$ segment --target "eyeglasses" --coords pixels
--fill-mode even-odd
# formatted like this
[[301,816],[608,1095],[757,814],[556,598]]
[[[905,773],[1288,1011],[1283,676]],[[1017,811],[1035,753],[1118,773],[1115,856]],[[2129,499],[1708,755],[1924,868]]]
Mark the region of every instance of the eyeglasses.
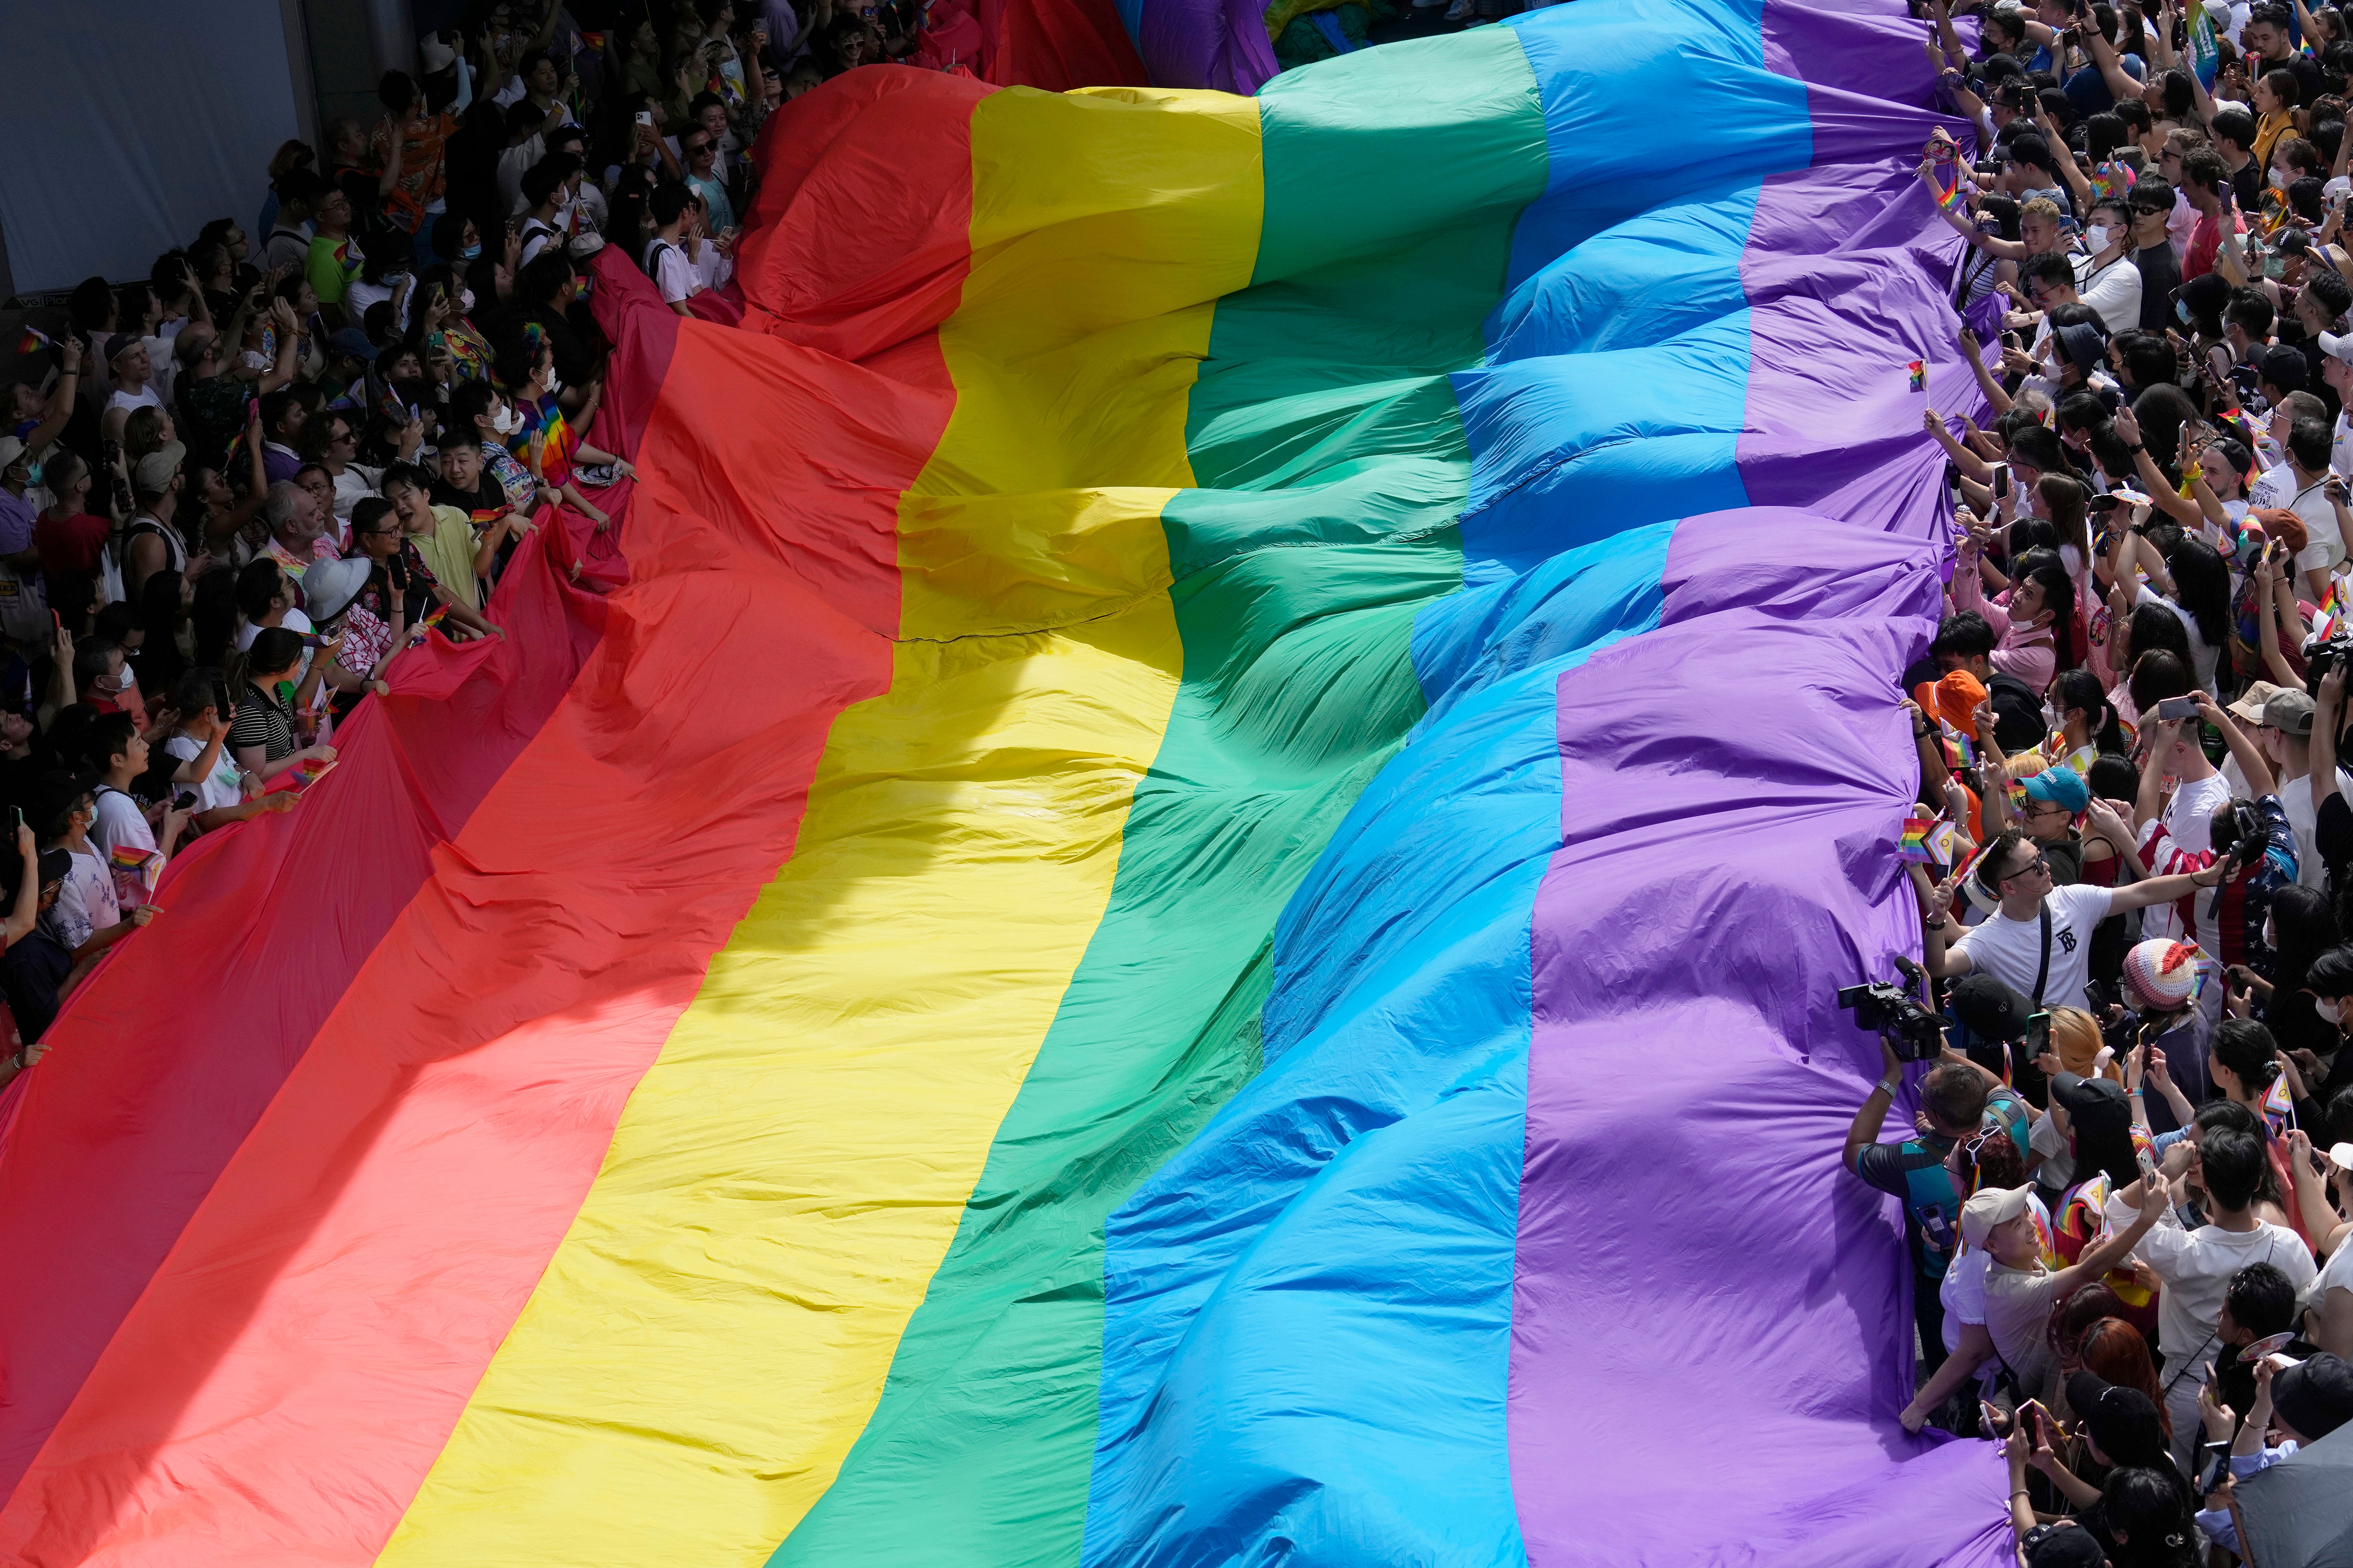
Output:
[[2049,868],[2047,857],[2039,854],[2032,861],[2015,869],[2002,879],[2004,882],[2036,872],[2048,872]]

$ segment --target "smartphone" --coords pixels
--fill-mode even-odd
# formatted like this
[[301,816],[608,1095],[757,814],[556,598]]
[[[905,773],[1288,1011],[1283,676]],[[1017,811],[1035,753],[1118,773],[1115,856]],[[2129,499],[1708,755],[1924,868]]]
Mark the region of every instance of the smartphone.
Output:
[[2143,1181],[2154,1183],[2159,1179],[2157,1162],[2147,1148],[2137,1148],[2136,1152],[2137,1163]]
[[2092,496],[2085,503],[2086,511],[2100,514],[2115,511],[2122,502],[2117,495],[2112,493]]
[[635,122],[639,125],[650,127],[654,121],[651,112],[647,110],[638,110],[635,116]]
[[194,807],[198,797],[192,792],[183,791],[174,795],[172,805],[174,809],[185,811]]
[[2029,1019],[2026,1038],[2029,1059],[2040,1056],[2049,1049],[2051,1016],[2046,1010],[2031,1014]]
[[12,821],[12,837],[23,826],[23,819],[21,808],[14,805],[10,806]]
[[2191,697],[2183,696],[2164,699],[2158,703],[2157,715],[2161,721],[2189,720],[2196,717],[2198,713],[2197,704]]

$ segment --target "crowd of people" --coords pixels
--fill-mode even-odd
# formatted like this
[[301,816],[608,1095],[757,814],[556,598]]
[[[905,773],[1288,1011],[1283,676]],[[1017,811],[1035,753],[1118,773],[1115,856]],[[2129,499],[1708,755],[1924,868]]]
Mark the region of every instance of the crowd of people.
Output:
[[[1949,108],[1977,127],[1975,164],[1926,149],[1924,195],[1968,241],[1953,299],[1990,419],[1923,419],[1945,456],[1957,526],[1947,613],[1906,698],[1922,777],[1914,882],[1922,913],[1922,999],[1943,1030],[1924,1074],[1896,1051],[1852,1123],[1845,1163],[1905,1210],[1924,1377],[1900,1420],[2003,1443],[2023,1562],[2169,1565],[2238,1548],[2237,1486],[2353,1418],[2353,774],[2346,771],[2353,523],[2353,245],[2344,217],[2353,182],[2353,9],[2201,0],[2152,12],[2074,0],[1915,1]],[[598,528],[628,462],[589,443],[608,349],[586,304],[589,256],[616,244],[680,313],[726,283],[754,185],[745,153],[767,113],[833,74],[921,58],[924,10],[659,0],[612,29],[584,33],[555,0],[500,0],[382,79],[383,116],[281,148],[254,213],[217,217],[132,283],[83,282],[0,431],[0,786],[15,844],[0,856],[0,993],[9,1010],[0,1085],[36,1066],[58,1006],[104,953],[153,919],[157,875],[193,840],[286,809],[334,759],[333,733],[416,642],[500,637],[494,587],[558,508]],[[1908,1078],[1921,1109],[1907,1136],[1876,1141]]]
[[215,218],[127,284],[92,277],[70,291],[65,321],[30,338],[0,431],[0,790],[15,847],[0,851],[0,1088],[36,1066],[58,1009],[105,952],[151,921],[162,868],[195,840],[260,813],[299,809],[303,788],[334,763],[334,730],[385,683],[391,660],[426,637],[502,637],[491,595],[527,539],[566,513],[601,530],[628,462],[590,442],[608,348],[587,305],[591,257],[615,243],[684,315],[694,294],[724,286],[754,181],[746,153],[765,117],[787,99],[849,68],[924,67],[926,7],[894,0],[860,8],[792,0],[651,0],[603,31],[583,31],[558,0],[497,0],[418,43],[417,68],[383,77],[380,118],[330,124],[320,145],[284,143],[254,209]]
[[[1857,1177],[1903,1203],[1924,1376],[1901,1421],[2000,1440],[2011,1464],[2011,1520],[2029,1566],[2217,1563],[2241,1549],[2239,1488],[2353,1418],[2353,774],[2346,771],[2353,418],[2353,262],[2344,216],[2353,184],[2353,10],[2207,0],[2148,10],[2073,0],[2003,0],[1963,13],[1920,0],[1946,106],[1976,126],[1975,163],[1933,140],[1918,170],[1927,200],[1968,239],[1953,300],[1990,419],[1926,414],[1956,515],[1954,571],[1931,655],[1905,679],[1923,787],[1905,846],[1923,921],[1916,1045],[1891,1030],[1883,1079],[1854,1117],[1844,1157]],[[1908,1137],[1875,1142],[1908,1076],[1920,1106]]]

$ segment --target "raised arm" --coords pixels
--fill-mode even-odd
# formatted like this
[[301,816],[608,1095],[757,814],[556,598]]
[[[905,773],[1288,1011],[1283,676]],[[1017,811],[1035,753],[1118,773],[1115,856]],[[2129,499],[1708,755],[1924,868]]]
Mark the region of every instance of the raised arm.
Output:
[[2316,816],[2330,796],[2339,793],[2336,751],[2337,731],[2341,720],[2346,677],[2344,662],[2335,661],[2320,683],[2308,752],[2309,782]]
[[2258,797],[2273,794],[2276,785],[2268,762],[2233,720],[2203,689],[2194,689],[2190,695],[2198,706],[2202,720],[2219,729],[2232,757],[2238,762],[2252,795]]
[[[2048,143],[2054,168],[2070,193],[2076,212],[2087,214],[2094,198],[2093,187],[2076,163],[2063,135],[2048,111],[2035,115],[2035,122]],[[2096,37],[2096,29],[2090,29],[2090,36]],[[2132,91],[2137,94],[2137,84]]]
[[2138,99],[2143,85],[2123,68],[2114,47],[2096,26],[2084,28],[2082,35],[2088,56],[2112,93],[2119,99]]

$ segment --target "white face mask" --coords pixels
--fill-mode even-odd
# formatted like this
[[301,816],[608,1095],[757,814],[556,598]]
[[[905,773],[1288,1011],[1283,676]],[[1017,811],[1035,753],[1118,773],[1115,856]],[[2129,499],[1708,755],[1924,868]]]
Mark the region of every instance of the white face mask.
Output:
[[2315,1010],[2320,1018],[2332,1025],[2340,1023],[2340,1008],[2337,1003],[2326,1000],[2316,1000]]
[[2095,225],[2088,227],[2085,234],[2086,247],[2090,254],[2096,255],[2105,251],[2108,246],[2111,231],[2106,226]]
[[548,375],[544,395],[552,396],[561,392],[564,384],[551,370]]
[[475,297],[470,289],[461,288],[459,293],[457,301],[461,313],[470,313],[474,302]]
[[512,405],[502,406],[492,421],[495,432],[502,436],[512,435],[521,427],[522,420],[518,412]]

